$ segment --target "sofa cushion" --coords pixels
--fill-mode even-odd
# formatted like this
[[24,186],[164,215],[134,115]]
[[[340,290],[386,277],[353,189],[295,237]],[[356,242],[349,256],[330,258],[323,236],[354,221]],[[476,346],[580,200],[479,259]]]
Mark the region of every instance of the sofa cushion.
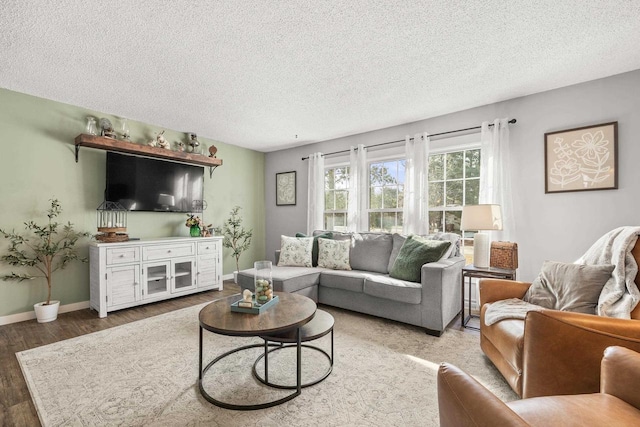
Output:
[[[322,238],[331,239],[333,238],[333,234],[331,231],[319,234],[314,234],[313,238],[312,257],[312,266],[315,267],[318,265],[318,253],[319,249],[318,238]],[[295,237],[309,237],[302,233],[296,233]]]
[[392,236],[392,250],[389,258],[388,267],[388,271],[391,271],[394,263],[406,239],[406,236],[401,235],[395,232]]
[[354,233],[350,257],[350,264],[352,269],[382,273],[388,273],[388,267],[389,259],[393,246],[393,235],[386,233]]
[[424,264],[437,261],[442,257],[451,245],[450,241],[441,241],[429,240],[416,236],[409,236],[405,241],[398,255],[390,272],[391,277],[412,282],[420,282],[421,278],[421,269]]
[[282,235],[281,238],[281,249],[278,266],[291,266],[312,267],[312,255],[313,237],[290,237]]
[[[291,292],[295,292],[305,288],[319,284],[321,270],[317,268],[305,267],[283,267],[277,266],[272,268],[272,279],[275,292],[276,291]],[[238,283],[242,289],[249,289],[253,291],[254,287],[254,283],[255,269],[251,269],[243,270],[238,273]]]
[[342,270],[351,270],[349,252],[350,254],[350,241],[342,240],[335,240],[319,238],[319,248],[318,267]]
[[365,277],[368,273],[352,270],[354,271],[323,270],[321,274],[320,282],[322,287],[341,289],[354,292],[362,293],[363,291]]
[[534,280],[524,296],[523,300],[546,308],[591,314],[596,314],[596,308],[600,294],[605,284],[611,276],[614,265],[593,265],[571,264],[549,261],[545,261],[538,277]]
[[422,285],[418,283],[395,279],[388,276],[371,275],[367,275],[364,280],[364,293],[373,296],[389,300],[412,304],[420,304],[422,293]]

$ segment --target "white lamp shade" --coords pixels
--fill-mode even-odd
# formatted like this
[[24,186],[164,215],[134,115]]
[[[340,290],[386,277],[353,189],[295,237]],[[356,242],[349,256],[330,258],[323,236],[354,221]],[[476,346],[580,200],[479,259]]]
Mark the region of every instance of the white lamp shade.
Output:
[[461,222],[461,230],[502,230],[502,218],[500,205],[490,204],[481,204],[477,205],[467,205],[463,207]]

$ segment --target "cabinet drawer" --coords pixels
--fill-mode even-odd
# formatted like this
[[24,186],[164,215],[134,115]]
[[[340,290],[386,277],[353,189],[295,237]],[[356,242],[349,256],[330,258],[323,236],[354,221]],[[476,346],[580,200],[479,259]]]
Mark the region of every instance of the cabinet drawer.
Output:
[[143,260],[145,261],[162,259],[185,256],[191,256],[195,255],[195,245],[192,243],[187,243],[183,244],[172,244],[151,246],[143,247]]
[[198,255],[217,254],[218,250],[218,246],[217,242],[198,242]]
[[137,245],[136,247],[129,247],[107,248],[106,251],[106,265],[120,264],[134,262],[138,262],[140,259],[140,249]]

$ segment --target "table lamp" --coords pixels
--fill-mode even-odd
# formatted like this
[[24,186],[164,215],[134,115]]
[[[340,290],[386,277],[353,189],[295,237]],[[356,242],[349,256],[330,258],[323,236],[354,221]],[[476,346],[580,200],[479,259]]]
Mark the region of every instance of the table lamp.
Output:
[[462,208],[461,229],[465,231],[469,230],[478,231],[475,235],[473,244],[474,248],[474,254],[473,263],[475,267],[485,268],[489,267],[490,243],[489,234],[481,232],[484,230],[502,230],[502,218],[500,205],[490,204],[481,204],[477,205],[467,205]]

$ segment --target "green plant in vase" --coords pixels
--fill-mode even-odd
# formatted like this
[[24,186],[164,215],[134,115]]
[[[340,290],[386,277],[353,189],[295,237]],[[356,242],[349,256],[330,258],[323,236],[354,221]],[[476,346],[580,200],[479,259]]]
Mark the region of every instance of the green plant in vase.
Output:
[[63,212],[58,199],[50,199],[51,205],[46,212],[49,221],[44,225],[39,225],[33,221],[25,222],[26,234],[19,234],[14,231],[10,232],[0,229],[0,234],[10,240],[10,245],[6,253],[0,257],[1,261],[10,265],[33,270],[35,274],[13,272],[0,276],[4,280],[9,280],[21,282],[41,277],[46,279],[48,292],[46,301],[33,305],[39,323],[56,320],[60,301],[51,301],[53,280],[53,274],[57,271],[63,269],[71,262],[75,260],[87,262],[86,258],[79,257],[76,251],[76,244],[80,238],[91,236],[86,232],[78,232],[74,230],[73,225],[69,222],[63,226],[54,220]]
[[253,229],[245,230],[242,225],[243,219],[240,214],[241,206],[235,206],[231,211],[228,219],[224,221],[222,227],[217,227],[214,229],[216,234],[223,236],[223,247],[228,248],[232,250],[232,255],[235,259],[236,263],[236,270],[234,273],[234,279],[237,283],[236,275],[239,270],[239,261],[242,254],[245,251],[250,247]]

